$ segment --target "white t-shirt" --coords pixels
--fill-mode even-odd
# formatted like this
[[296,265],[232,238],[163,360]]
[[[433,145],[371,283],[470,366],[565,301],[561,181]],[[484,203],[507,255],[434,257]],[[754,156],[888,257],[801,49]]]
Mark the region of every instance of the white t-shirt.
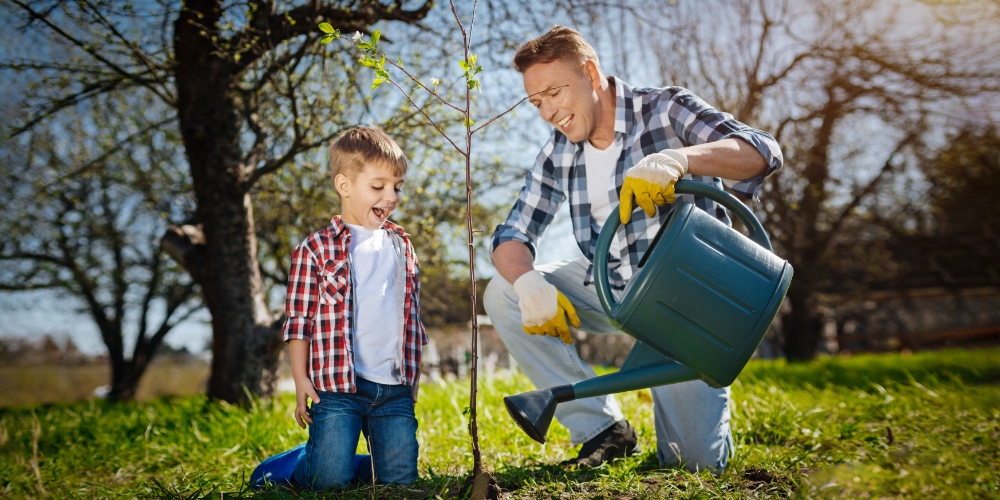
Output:
[[[587,194],[590,205],[591,216],[600,227],[602,227],[613,209],[618,209],[617,205],[612,206],[609,192],[614,186],[614,175],[618,160],[624,145],[617,140],[604,150],[596,149],[587,139],[584,143],[584,160],[586,168]],[[617,238],[612,243],[609,252],[610,256],[619,256],[621,246]]]
[[402,310],[402,297],[398,292],[398,265],[396,251],[390,236],[384,229],[374,230],[347,223],[351,233],[350,255],[353,274],[356,311],[353,348],[355,373],[368,381],[390,385],[402,384],[401,358],[403,337]]

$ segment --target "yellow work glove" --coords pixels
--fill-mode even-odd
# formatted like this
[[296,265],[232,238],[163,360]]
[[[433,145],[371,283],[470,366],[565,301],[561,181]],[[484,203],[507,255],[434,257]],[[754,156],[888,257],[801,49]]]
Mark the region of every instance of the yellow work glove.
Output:
[[526,273],[516,280],[513,286],[519,299],[518,304],[521,311],[523,328],[525,332],[535,335],[547,335],[560,338],[565,344],[572,344],[572,339],[567,321],[575,327],[580,327],[580,321],[575,309],[568,299],[552,285],[546,281],[540,272],[532,270]]
[[637,205],[642,208],[648,217],[653,217],[656,212],[656,206],[662,206],[667,203],[674,203],[676,198],[674,190],[674,183],[685,175],[688,169],[688,162],[685,154],[676,150],[665,150],[659,153],[654,153],[645,157],[627,171],[620,194],[620,202],[619,207],[622,224],[629,222],[633,208],[632,202],[633,196]]

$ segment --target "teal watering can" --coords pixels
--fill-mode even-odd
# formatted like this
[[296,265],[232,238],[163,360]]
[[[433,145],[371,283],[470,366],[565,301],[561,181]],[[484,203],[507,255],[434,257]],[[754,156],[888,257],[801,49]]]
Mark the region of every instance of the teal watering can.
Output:
[[749,230],[749,239],[687,201],[677,203],[640,261],[638,270],[625,287],[619,301],[612,295],[607,276],[608,251],[620,224],[619,211],[613,210],[599,235],[594,258],[594,273],[598,297],[612,324],[637,340],[619,372],[564,385],[505,397],[504,402],[510,416],[534,440],[544,443],[557,403],[699,379],[714,387],[726,387],[735,380],[754,352],[771,324],[793,278],[791,264],[775,255],[763,227],[751,211],[732,195],[704,183],[682,180],[674,184],[677,194],[692,194],[713,200],[730,210]]

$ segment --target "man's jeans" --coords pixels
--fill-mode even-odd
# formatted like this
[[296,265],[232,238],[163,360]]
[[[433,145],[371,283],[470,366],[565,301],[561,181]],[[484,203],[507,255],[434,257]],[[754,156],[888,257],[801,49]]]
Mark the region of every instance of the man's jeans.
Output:
[[[354,478],[354,459],[359,437],[362,432],[369,441],[369,449],[376,479],[380,483],[409,483],[417,479],[418,445],[416,435],[418,425],[415,416],[411,387],[404,385],[383,385],[356,377],[357,393],[319,392],[320,403],[314,403],[309,410],[312,418],[304,459],[300,461],[294,472],[294,479],[298,484],[317,490],[346,487]],[[358,479],[363,482],[371,481],[370,463],[365,462],[359,466]]]
[[[689,470],[713,468],[720,472],[724,470],[733,447],[730,425],[729,388],[714,389],[700,380],[652,388],[658,459],[663,466],[683,462]],[[557,337],[530,335],[523,331],[517,295],[510,284],[497,274],[491,281],[485,293],[484,306],[501,338],[522,369],[537,388],[546,388],[569,383],[596,376],[595,372],[581,360],[573,345],[566,345]],[[574,306],[582,323],[581,329],[592,334],[619,333],[608,320],[598,299],[595,285],[583,286],[589,261],[582,258],[549,264],[536,268],[552,284],[567,297]],[[570,432],[573,445],[585,442],[623,418],[619,403],[610,395],[560,403],[554,415]]]

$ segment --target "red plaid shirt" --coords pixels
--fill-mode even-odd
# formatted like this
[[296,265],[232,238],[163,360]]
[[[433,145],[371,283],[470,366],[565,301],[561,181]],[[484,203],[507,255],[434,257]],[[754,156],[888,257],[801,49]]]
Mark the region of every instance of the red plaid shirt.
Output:
[[[312,234],[296,247],[292,254],[286,305],[286,319],[283,330],[283,340],[300,339],[310,341],[309,376],[317,391],[355,393],[353,345],[354,321],[352,276],[349,265],[350,229],[336,215],[329,226]],[[419,291],[419,268],[409,237],[400,226],[387,221],[383,228],[399,236],[405,247],[406,281],[404,303],[404,321],[402,351],[403,383],[411,386],[418,382],[422,345],[427,344],[427,336],[420,318]]]

